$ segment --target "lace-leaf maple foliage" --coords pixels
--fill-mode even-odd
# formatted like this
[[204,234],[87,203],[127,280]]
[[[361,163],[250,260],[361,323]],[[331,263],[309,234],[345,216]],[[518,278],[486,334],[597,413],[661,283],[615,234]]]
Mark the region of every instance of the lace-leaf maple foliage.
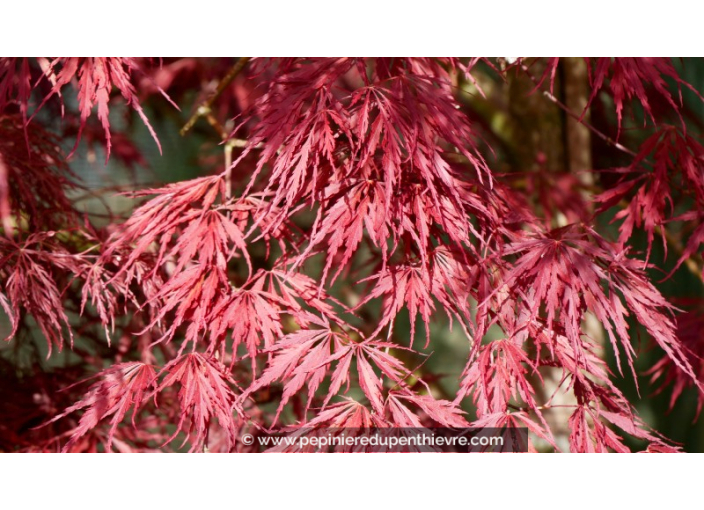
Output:
[[[696,274],[704,213],[704,150],[688,122],[680,91],[696,89],[680,78],[670,59],[586,59],[590,92],[584,111],[566,112],[587,125],[584,114],[598,103],[614,132],[600,133],[625,164],[587,170],[599,181],[587,197],[563,171],[563,185],[535,199],[503,165],[500,139],[463,98],[469,89],[475,102],[491,101],[491,88],[528,76],[550,107],[567,109],[556,97],[561,59],[350,58],[330,59],[208,59],[48,58],[0,60],[0,302],[9,328],[2,359],[0,449],[30,451],[147,451],[151,450],[244,451],[253,448],[238,442],[240,434],[322,427],[527,426],[532,450],[629,451],[634,443],[653,452],[677,448],[645,424],[617,383],[623,376],[638,381],[638,360],[648,344],[663,357],[646,371],[663,385],[639,390],[670,392],[673,405],[688,387],[703,397],[701,317],[694,308],[683,313],[671,297],[662,294],[650,260],[656,234],[677,252],[671,274],[684,263]],[[87,146],[128,167],[144,161],[132,136],[133,111],[159,144],[159,126],[174,121],[185,136],[211,137],[197,158],[201,177],[130,192],[136,206],[126,219],[98,217],[78,208],[74,197],[85,188],[70,167]],[[464,370],[447,374],[432,363],[438,332],[449,327],[457,331]],[[627,148],[625,140],[639,140],[622,126],[640,118],[641,147]],[[552,416],[559,395],[570,395],[562,424]],[[600,343],[586,323],[597,320],[608,341]],[[613,208],[619,232],[603,227]],[[639,232],[646,235],[645,254],[634,248]],[[422,340],[415,340],[418,315],[423,326]],[[557,374],[557,385],[548,385],[546,374]],[[566,446],[556,437],[567,429]]]

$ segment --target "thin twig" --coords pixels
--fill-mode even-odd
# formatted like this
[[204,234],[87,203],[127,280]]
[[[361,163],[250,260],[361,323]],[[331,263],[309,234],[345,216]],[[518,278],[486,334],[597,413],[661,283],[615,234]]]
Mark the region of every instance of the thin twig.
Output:
[[[219,83],[215,93],[211,96],[199,106],[180,131],[180,135],[183,136],[192,128],[200,117],[205,117],[219,132],[221,138],[225,138],[218,128],[219,124],[212,115],[211,108],[213,104],[228,86],[240,73],[249,61],[250,57],[241,57],[233,66],[227,74]],[[215,120],[215,124],[212,122]]]
[[224,148],[225,160],[225,199],[228,204],[232,196],[232,153],[233,145],[226,141]]
[[[544,96],[563,110],[567,114],[588,129],[594,134],[613,147],[634,157],[638,154],[619,143],[590,124],[584,121],[582,117],[574,112],[558,99],[549,91],[546,90],[542,92]],[[521,64],[522,69],[536,86],[540,86],[540,83],[530,71],[525,64]]]

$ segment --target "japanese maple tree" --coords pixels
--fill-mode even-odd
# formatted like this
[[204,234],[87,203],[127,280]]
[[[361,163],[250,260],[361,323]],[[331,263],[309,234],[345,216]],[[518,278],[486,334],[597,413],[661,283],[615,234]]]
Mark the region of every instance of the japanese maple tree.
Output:
[[[253,451],[258,446],[241,444],[241,435],[330,427],[528,427],[531,449],[542,451],[677,451],[679,447],[638,416],[637,403],[663,392],[673,406],[686,394],[704,403],[704,356],[701,245],[704,241],[704,147],[699,137],[704,124],[686,103],[701,100],[698,88],[681,77],[682,62],[665,58],[390,58],[174,59],[42,57],[0,59],[0,305],[4,342],[0,355],[0,451]],[[177,144],[192,144],[188,179],[172,174],[149,186],[147,138],[166,159]],[[683,273],[700,297],[678,295],[668,283]],[[109,179],[117,171],[133,176],[130,182]],[[110,183],[97,189],[86,177]]]

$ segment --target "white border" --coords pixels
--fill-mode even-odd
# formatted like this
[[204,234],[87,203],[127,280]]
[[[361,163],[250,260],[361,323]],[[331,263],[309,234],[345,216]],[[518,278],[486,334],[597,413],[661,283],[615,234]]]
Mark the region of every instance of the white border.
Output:
[[575,454],[552,455],[530,454],[311,454],[166,455],[160,454],[92,455],[66,454],[62,455],[8,454],[0,456],[0,478],[3,488],[3,507],[10,508],[135,509],[158,508],[178,508],[201,509],[246,507],[263,508],[388,509],[392,510],[464,508],[556,507],[575,508],[687,508],[700,499],[698,459],[690,455],[664,454],[621,455]]
[[697,56],[704,47],[701,41],[702,7],[682,0],[654,1],[593,0],[589,1],[559,0],[510,1],[434,0],[430,2],[392,0],[224,1],[203,0],[187,2],[65,0],[61,2],[46,2],[33,7],[21,2],[5,2],[0,9],[3,21],[0,42],[5,54],[79,54],[89,50],[93,54],[116,54],[182,56],[222,55],[337,56],[342,54],[423,56],[485,54],[492,56],[508,55],[589,54],[597,56]]

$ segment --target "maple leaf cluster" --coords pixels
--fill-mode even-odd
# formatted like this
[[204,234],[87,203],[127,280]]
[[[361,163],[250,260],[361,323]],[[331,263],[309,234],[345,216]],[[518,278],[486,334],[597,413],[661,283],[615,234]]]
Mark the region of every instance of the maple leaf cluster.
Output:
[[[245,451],[240,434],[331,427],[528,427],[532,449],[563,449],[552,412],[559,406],[570,410],[563,422],[570,451],[630,451],[634,440],[652,452],[677,448],[645,424],[615,380],[630,376],[638,385],[642,341],[650,344],[663,357],[646,371],[675,402],[687,389],[697,392],[704,403],[704,341],[697,307],[684,313],[661,293],[649,265],[657,234],[667,251],[672,223],[690,233],[669,276],[685,263],[694,266],[704,234],[704,149],[688,126],[680,90],[697,90],[680,78],[671,59],[586,58],[590,95],[584,111],[571,112],[584,123],[584,113],[606,95],[615,123],[613,137],[604,136],[629,162],[590,170],[604,185],[588,196],[578,191],[575,175],[565,174],[534,201],[500,165],[482,119],[469,114],[460,89],[471,89],[479,100],[491,93],[477,76],[493,76],[498,84],[523,74],[559,106],[554,94],[560,59],[359,58],[313,59],[167,59],[42,57],[0,60],[0,304],[9,324],[2,373],[3,398],[0,449],[30,451],[146,451],[170,448],[197,451]],[[151,114],[185,122],[176,105],[192,116],[182,131],[187,138],[197,129],[215,141],[199,158],[205,176],[127,193],[137,204],[127,218],[99,218],[77,207],[76,194],[86,190],[70,165],[89,148],[130,167],[145,161],[128,133],[135,113],[162,150]],[[437,333],[444,325],[457,331],[464,370],[439,374],[432,362]],[[625,113],[640,108],[648,134],[635,152],[623,146]],[[615,206],[619,232],[611,240],[603,220]],[[638,235],[645,234],[647,250],[641,257],[633,247]],[[605,343],[595,337],[590,320],[605,334]]]

